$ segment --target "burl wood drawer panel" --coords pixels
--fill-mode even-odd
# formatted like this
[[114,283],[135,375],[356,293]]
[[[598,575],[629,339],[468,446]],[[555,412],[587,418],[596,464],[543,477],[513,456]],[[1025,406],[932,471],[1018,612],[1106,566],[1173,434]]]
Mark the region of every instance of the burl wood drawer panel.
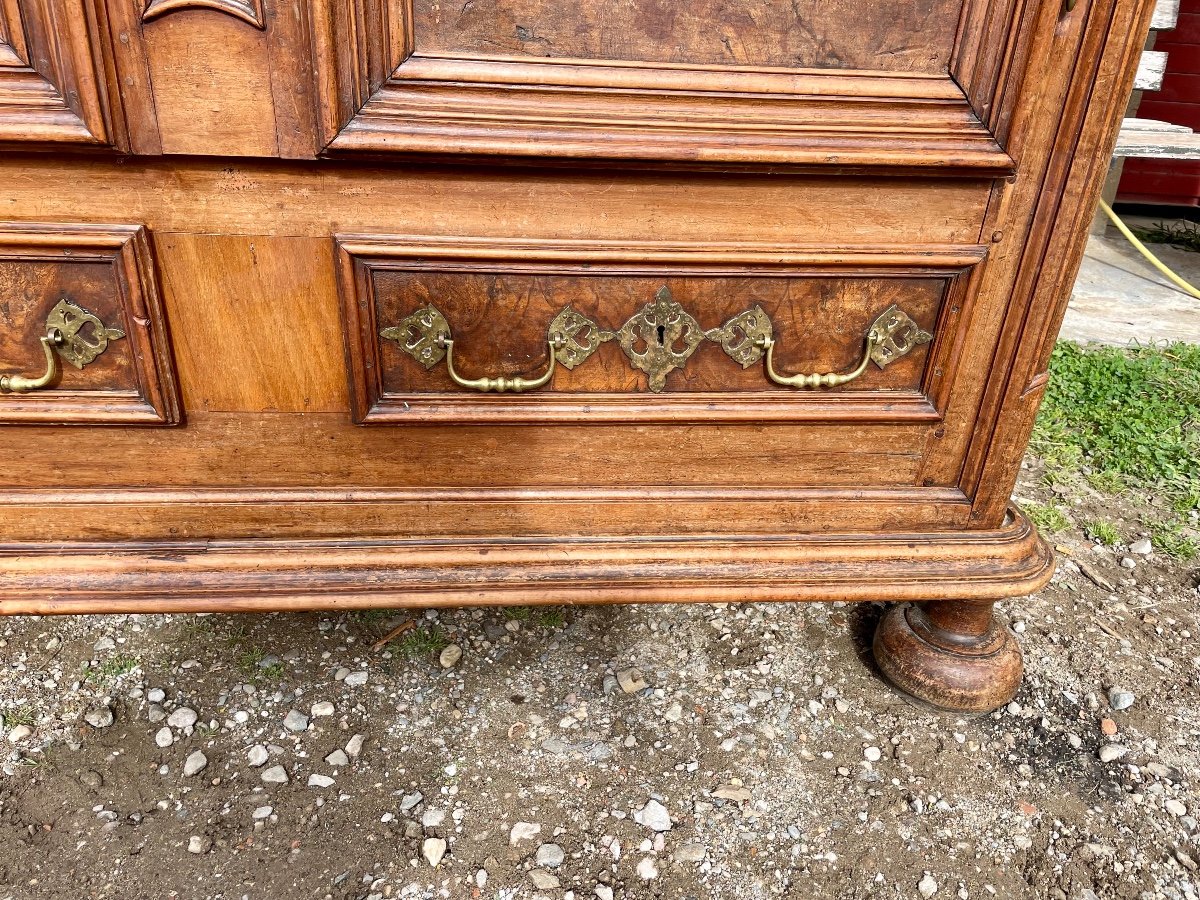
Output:
[[151,251],[145,230],[138,226],[29,225],[0,223],[0,418],[0,423],[169,425],[180,421],[178,394]]
[[482,422],[936,422],[970,270],[986,256],[983,246],[868,247],[706,246],[347,237],[338,239],[355,421],[370,424]]

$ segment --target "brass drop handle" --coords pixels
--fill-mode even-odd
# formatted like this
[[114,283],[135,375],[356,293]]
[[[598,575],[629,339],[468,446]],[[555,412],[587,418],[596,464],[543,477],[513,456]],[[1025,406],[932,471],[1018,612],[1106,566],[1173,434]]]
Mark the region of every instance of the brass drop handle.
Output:
[[923,330],[906,314],[893,304],[873,322],[866,335],[863,356],[852,371],[844,373],[824,373],[781,375],[775,370],[773,356],[775,342],[772,335],[760,336],[755,344],[764,351],[766,374],[771,381],[782,386],[800,388],[835,387],[857,379],[865,372],[870,362],[874,361],[881,369],[918,346],[931,340],[932,336]]
[[508,378],[502,376],[493,378],[485,377],[474,379],[466,379],[458,374],[453,365],[453,340],[447,336],[441,337],[440,344],[445,349],[445,359],[448,372],[452,380],[461,387],[483,392],[506,392],[521,393],[541,388],[550,382],[556,367],[556,353],[563,345],[561,338],[556,335],[548,339],[549,357],[549,364],[545,372],[537,379],[527,379],[519,377]]
[[64,297],[51,310],[45,322],[45,333],[41,340],[46,360],[46,372],[38,377],[11,375],[0,376],[0,393],[24,393],[45,388],[52,384],[58,376],[60,358],[77,369],[82,369],[106,351],[111,341],[125,338],[125,333],[118,328],[106,326],[96,315]]
[[46,362],[46,370],[41,376],[31,377],[16,375],[8,375],[0,376],[0,393],[25,393],[45,388],[55,381],[59,372],[57,348],[65,345],[65,338],[59,328],[51,328],[40,340],[44,351]]

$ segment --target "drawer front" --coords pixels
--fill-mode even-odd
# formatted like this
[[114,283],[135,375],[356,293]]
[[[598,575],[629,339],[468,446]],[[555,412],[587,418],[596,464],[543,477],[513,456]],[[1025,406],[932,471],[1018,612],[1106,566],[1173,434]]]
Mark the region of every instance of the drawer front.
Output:
[[345,237],[338,240],[355,420],[364,424],[579,421],[677,422],[700,421],[933,421],[939,419],[937,376],[946,366],[930,365],[952,347],[968,271],[984,257],[983,247],[769,248],[754,246],[697,249],[656,245],[630,247]]
[[37,422],[53,424],[174,424],[180,420],[179,402],[149,244],[145,230],[138,226],[0,225],[0,321],[0,423]]

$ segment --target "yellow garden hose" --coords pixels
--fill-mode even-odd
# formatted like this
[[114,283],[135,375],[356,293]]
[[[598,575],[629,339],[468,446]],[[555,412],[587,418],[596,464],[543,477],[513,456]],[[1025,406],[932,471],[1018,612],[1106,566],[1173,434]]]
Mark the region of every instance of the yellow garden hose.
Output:
[[1200,291],[1170,269],[1155,256],[1132,232],[1102,198],[1099,202],[1101,208],[1112,222],[1139,252],[1162,274],[1182,290],[1195,298],[1200,299]]

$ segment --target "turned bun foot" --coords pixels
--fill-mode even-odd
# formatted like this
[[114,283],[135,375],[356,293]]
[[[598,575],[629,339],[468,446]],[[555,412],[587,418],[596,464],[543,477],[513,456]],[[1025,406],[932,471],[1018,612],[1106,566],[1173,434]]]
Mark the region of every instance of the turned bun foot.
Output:
[[884,676],[895,687],[914,698],[942,709],[969,712],[986,712],[1001,706],[1013,697],[1022,679],[1023,667],[1021,651],[1015,637],[992,613],[993,604],[961,601],[938,601],[918,604],[893,605],[878,624],[873,643],[874,657]]

